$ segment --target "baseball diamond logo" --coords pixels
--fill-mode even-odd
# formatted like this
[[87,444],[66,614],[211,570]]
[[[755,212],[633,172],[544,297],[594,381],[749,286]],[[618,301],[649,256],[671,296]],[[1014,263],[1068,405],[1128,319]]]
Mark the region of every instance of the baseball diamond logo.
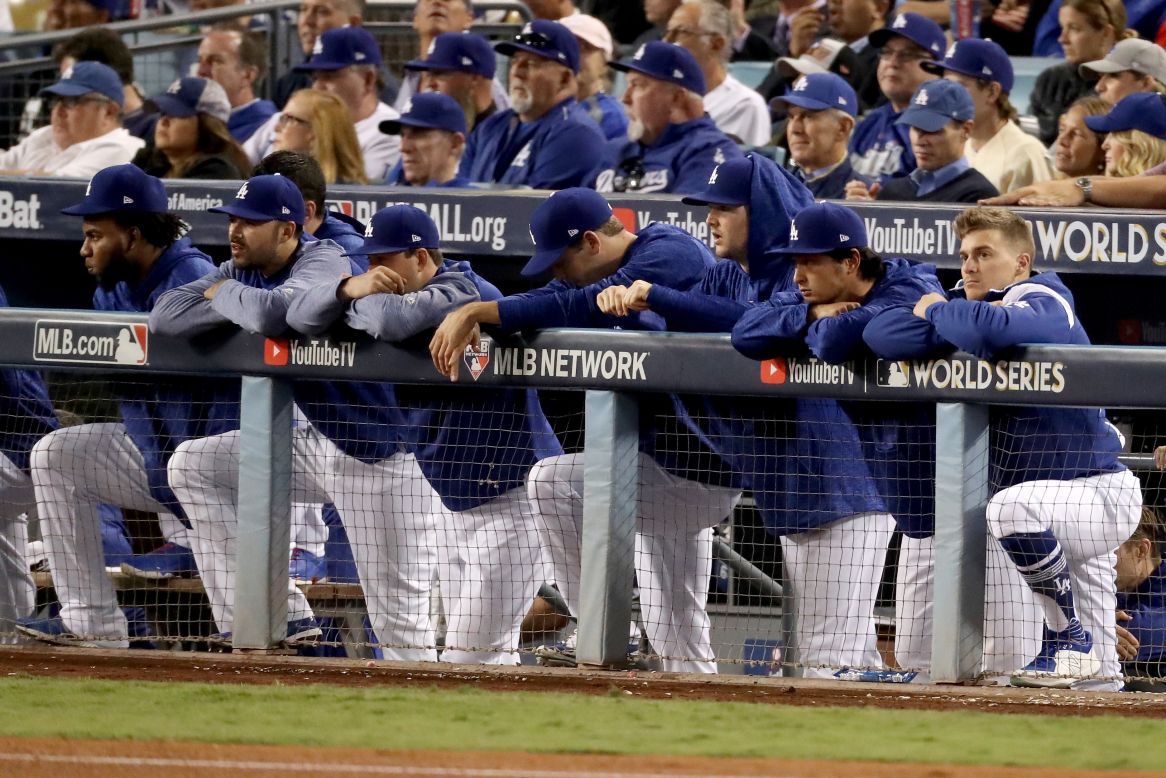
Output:
[[490,352],[492,344],[492,340],[488,338],[480,338],[477,346],[467,345],[464,350],[463,359],[474,381],[477,381],[490,362]]
[[145,323],[122,321],[101,321],[37,320],[35,324],[33,358],[38,361],[95,364],[134,365],[146,365],[148,360],[148,329]]

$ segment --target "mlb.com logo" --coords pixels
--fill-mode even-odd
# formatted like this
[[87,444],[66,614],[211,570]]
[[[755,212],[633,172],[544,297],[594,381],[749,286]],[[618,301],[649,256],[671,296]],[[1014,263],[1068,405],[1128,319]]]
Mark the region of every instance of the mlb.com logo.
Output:
[[760,379],[763,384],[782,384],[786,383],[788,376],[788,365],[786,359],[779,357],[762,361],[760,365]]
[[265,338],[264,357],[264,363],[270,366],[286,366],[288,363],[290,350],[287,339],[279,339]]
[[906,388],[910,386],[910,379],[911,363],[907,361],[878,360],[876,366],[876,384],[881,387],[894,388]]

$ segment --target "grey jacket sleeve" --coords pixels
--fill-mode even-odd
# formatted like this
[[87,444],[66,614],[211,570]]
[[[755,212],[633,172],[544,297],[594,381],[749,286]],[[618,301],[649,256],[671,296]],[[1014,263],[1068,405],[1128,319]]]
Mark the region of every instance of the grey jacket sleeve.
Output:
[[297,295],[291,300],[287,313],[287,324],[296,331],[310,335],[321,335],[344,316],[346,303],[337,298],[337,292],[344,278],[338,278],[333,281],[318,285]]
[[227,318],[213,309],[211,302],[203,296],[205,291],[215,283],[230,276],[231,263],[227,262],[201,278],[168,291],[158,297],[149,315],[149,327],[152,332],[169,336],[189,336],[198,334],[231,322]]
[[287,315],[289,306],[294,298],[317,285],[337,279],[351,268],[339,245],[329,240],[303,244],[298,250],[302,253],[295,263],[288,279],[278,287],[269,290],[252,287],[233,280],[225,282],[219,289],[212,303],[214,310],[247,331],[270,337],[282,334],[288,329]]
[[422,290],[404,295],[382,293],[368,296],[352,302],[345,317],[346,323],[354,329],[364,331],[381,340],[396,341],[405,339],[439,324],[449,312],[481,298],[475,283],[462,273],[451,271],[435,276]]

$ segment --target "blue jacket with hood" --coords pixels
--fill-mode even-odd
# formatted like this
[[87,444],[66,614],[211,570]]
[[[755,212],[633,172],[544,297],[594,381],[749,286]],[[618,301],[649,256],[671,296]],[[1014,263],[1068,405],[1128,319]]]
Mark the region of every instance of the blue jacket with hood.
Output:
[[[926,321],[915,316],[909,307],[884,310],[867,325],[863,338],[878,356],[890,359],[923,359],[962,350],[989,361],[1007,357],[1010,348],[1023,344],[1058,344],[1089,345],[1089,338],[1075,314],[1073,297],[1055,273],[1041,273],[1016,282],[1001,290],[991,290],[982,301],[967,300],[962,283],[949,293],[949,302],[930,306]],[[990,414],[991,436],[990,481],[994,490],[1033,480],[1066,480],[1126,469],[1117,459],[1122,445],[1116,429],[1109,424],[1102,409],[991,406]]]
[[601,192],[612,192],[615,177],[637,161],[641,172],[639,186],[628,186],[625,191],[647,193],[652,192],[690,194],[702,190],[715,167],[728,160],[740,157],[741,153],[735,143],[727,136],[706,115],[701,118],[678,124],[670,124],[653,145],[649,146],[623,138],[608,143],[602,162],[591,176],[594,188]]
[[1131,616],[1131,620],[1117,624],[1132,633],[1140,642],[1137,656],[1129,662],[1140,664],[1149,663],[1160,665],[1166,662],[1166,561],[1163,561],[1148,578],[1131,591],[1117,591],[1117,610],[1124,611]]

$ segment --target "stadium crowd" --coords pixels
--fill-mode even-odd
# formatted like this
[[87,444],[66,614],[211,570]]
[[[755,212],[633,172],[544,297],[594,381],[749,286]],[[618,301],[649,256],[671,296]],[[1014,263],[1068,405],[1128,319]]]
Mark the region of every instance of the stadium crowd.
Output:
[[[1163,207],[1166,178],[1166,4],[1091,0],[985,3],[979,37],[952,38],[946,2],[870,0],[651,0],[635,3],[532,0],[517,33],[491,41],[473,32],[483,13],[468,0],[419,0],[412,16],[418,54],[392,73],[360,0],[303,0],[295,21],[303,60],[285,72],[269,71],[264,24],[244,19],[204,29],[196,56],[160,95],[138,91],[130,49],[106,22],[237,3],[53,0],[43,28],[79,30],[52,51],[59,77],[26,102],[12,145],[0,154],[0,172],[91,179],[85,198],[64,212],[81,217],[82,257],[98,285],[95,309],[148,313],[152,331],[179,338],[230,325],[264,335],[321,334],[340,324],[397,342],[431,331],[433,365],[452,378],[483,327],[501,333],[560,326],[731,333],[735,348],[756,360],[806,351],[831,364],[872,353],[897,361],[960,350],[991,360],[1021,342],[1088,344],[1067,287],[1040,267],[1026,222],[995,204]],[[811,399],[761,405],[670,395],[658,397],[641,430],[636,570],[644,635],[666,671],[716,672],[707,610],[713,534],[748,490],[782,551],[785,581],[797,605],[799,661],[814,675],[901,668],[929,677],[935,497],[904,486],[934,481],[934,412]],[[441,661],[515,663],[522,622],[546,583],[578,614],[583,453],[564,452],[533,390],[425,391],[379,384],[296,382],[292,572],[288,584],[288,646],[316,643],[323,632],[296,580],[318,580],[328,517],[345,525],[375,638],[385,659],[438,660],[428,596],[437,581],[447,622]],[[37,373],[7,368],[4,417],[39,421],[0,457],[4,638],[121,648],[150,635],[140,616],[117,606],[101,534],[120,508],[158,513],[167,544],[119,564],[126,574],[155,579],[201,576],[217,629],[210,644],[232,644],[239,466],[238,387],[212,380],[118,386],[121,423],[60,426]],[[1118,689],[1122,673],[1155,677],[1166,645],[1166,533],[1118,456],[1123,443],[1099,409],[996,411],[985,628],[985,674],[1021,685]],[[380,210],[367,225],[324,208],[332,184],[553,190],[529,225],[537,249],[523,274],[551,281],[533,291],[505,297],[466,262],[444,257],[437,228],[425,213],[405,205]],[[844,201],[967,203],[956,222],[962,283],[944,291],[932,268],[874,254],[861,219]],[[223,207],[232,259],[216,267],[168,206],[163,179],[238,180],[238,194]],[[666,224],[631,233],[614,215],[603,193],[672,193],[707,209],[714,250]],[[896,582],[896,662],[887,663],[876,648],[875,600],[894,531],[901,535]],[[37,517],[60,608],[34,615],[23,512]],[[1036,78],[1025,117],[1013,103],[1014,57],[1060,56]],[[742,60],[772,64],[755,89],[733,75]],[[568,640],[539,650],[548,663],[573,662]]]

